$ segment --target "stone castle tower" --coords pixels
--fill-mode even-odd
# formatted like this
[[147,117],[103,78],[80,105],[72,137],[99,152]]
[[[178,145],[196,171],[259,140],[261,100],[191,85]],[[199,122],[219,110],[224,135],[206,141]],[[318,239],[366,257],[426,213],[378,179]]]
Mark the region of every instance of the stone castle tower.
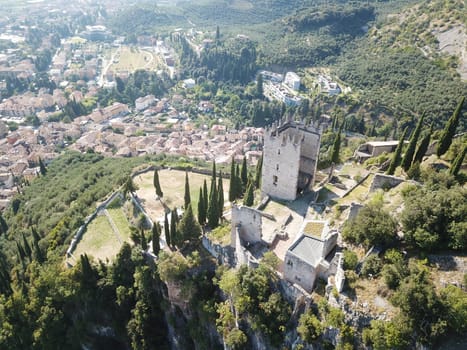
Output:
[[319,130],[311,125],[306,125],[302,122],[288,121],[286,122],[276,123],[265,130],[263,154],[262,185],[262,195],[268,195],[274,198],[285,200],[295,200],[298,194],[311,188],[314,181],[318,158],[321,134]]

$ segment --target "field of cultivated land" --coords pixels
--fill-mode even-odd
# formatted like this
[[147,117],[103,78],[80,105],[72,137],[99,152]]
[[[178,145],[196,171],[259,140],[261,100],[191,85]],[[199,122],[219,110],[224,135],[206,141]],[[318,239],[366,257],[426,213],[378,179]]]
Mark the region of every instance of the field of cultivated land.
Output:
[[[161,188],[164,194],[162,200],[170,209],[182,207],[184,203],[185,171],[164,169],[158,171]],[[164,207],[160,200],[156,199],[155,191],[153,183],[153,171],[134,177],[134,182],[139,188],[136,193],[149,216],[154,220],[158,220],[164,217]],[[196,215],[199,196],[199,190],[206,179],[209,192],[211,176],[188,172],[192,207]],[[224,198],[227,205],[228,199],[229,179],[223,179]]]
[[73,254],[76,259],[82,254],[86,254],[100,260],[112,260],[119,251],[124,241],[130,242],[130,232],[129,223],[121,207],[113,209],[108,209],[107,213],[103,210],[88,226],[77,246]]

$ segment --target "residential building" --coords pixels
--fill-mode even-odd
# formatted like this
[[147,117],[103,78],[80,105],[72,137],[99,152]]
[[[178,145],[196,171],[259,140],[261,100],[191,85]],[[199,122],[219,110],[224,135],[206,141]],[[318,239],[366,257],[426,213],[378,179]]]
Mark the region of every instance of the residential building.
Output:
[[284,83],[285,84],[292,89],[296,91],[298,91],[300,88],[300,83],[301,81],[299,76],[294,72],[287,72],[285,76]]

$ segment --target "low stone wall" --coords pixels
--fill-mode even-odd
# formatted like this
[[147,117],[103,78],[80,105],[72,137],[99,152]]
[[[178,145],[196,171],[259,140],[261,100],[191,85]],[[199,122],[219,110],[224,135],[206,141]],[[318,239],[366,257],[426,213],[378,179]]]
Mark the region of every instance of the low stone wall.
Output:
[[359,181],[352,187],[346,192],[343,194],[342,198],[343,198],[349,195],[352,191],[363,183],[371,174],[371,172],[367,174]]
[[385,189],[389,189],[395,187],[406,180],[403,180],[405,179],[401,178],[393,176],[381,174],[375,174],[374,178],[370,186],[369,193],[371,193],[381,188]]
[[229,246],[224,247],[211,241],[208,237],[204,236],[202,238],[202,244],[205,249],[214,257],[221,263],[231,266],[235,265],[234,253],[231,247]]
[[[190,167],[174,166],[176,167],[164,166],[163,167],[159,166],[153,165],[148,167],[134,172],[134,173],[130,176],[135,177],[139,175],[144,174],[150,171],[154,171],[156,169],[160,170],[163,169],[167,169],[190,172],[198,174],[211,176],[212,175],[212,171],[211,169],[207,169],[194,167]],[[230,179],[230,173],[226,173],[222,172],[222,178],[226,179]],[[219,176],[219,173],[217,173],[216,176]]]

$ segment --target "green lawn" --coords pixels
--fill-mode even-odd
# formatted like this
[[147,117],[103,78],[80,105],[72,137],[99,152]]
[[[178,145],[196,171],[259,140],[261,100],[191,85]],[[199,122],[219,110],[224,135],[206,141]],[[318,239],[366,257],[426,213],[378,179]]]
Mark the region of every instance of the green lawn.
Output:
[[130,242],[130,231],[128,221],[121,208],[117,208],[113,209],[108,209],[108,211],[119,231],[119,237],[114,233],[107,217],[103,214],[96,217],[88,226],[76,248],[73,254],[76,259],[82,254],[86,254],[95,258],[105,261],[106,259],[111,260],[116,256],[120,249],[123,241]]
[[130,224],[124,213],[121,208],[117,208],[113,209],[108,209],[108,211],[118,229],[120,234],[120,238],[125,241],[129,241],[130,239]]

